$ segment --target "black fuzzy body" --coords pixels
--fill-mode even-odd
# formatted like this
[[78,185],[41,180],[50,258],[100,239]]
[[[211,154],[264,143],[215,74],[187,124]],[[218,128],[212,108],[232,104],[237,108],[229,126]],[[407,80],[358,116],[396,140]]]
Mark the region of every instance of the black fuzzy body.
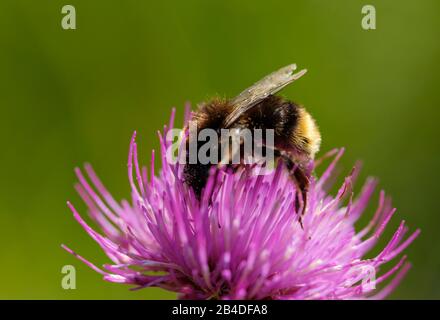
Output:
[[[307,175],[301,173],[295,173],[295,171],[301,170],[301,164],[295,162],[289,154],[295,151],[292,142],[292,137],[300,120],[299,106],[292,102],[277,96],[270,95],[253,108],[241,115],[228,129],[236,128],[253,130],[254,129],[274,129],[275,155],[286,163],[287,169],[291,172],[291,176],[295,181],[296,185],[303,191],[307,189],[308,183]],[[198,110],[194,115],[192,121],[196,121],[198,134],[202,129],[208,128],[216,130],[220,141],[220,130],[224,128],[224,120],[234,108],[226,101],[214,100],[202,106]],[[194,191],[197,197],[200,197],[207,181],[212,164],[189,163],[189,156],[187,153],[187,161],[184,170],[184,177],[185,181]],[[198,149],[206,142],[198,142]]]

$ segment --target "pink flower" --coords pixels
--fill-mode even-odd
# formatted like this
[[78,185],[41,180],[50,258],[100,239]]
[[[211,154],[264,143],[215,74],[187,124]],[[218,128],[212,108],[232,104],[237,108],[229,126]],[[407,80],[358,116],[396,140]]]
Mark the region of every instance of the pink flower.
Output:
[[[272,174],[261,176],[251,175],[250,170],[242,169],[233,173],[220,168],[212,172],[200,201],[182,179],[183,165],[167,163],[165,156],[168,145],[165,139],[166,130],[159,136],[161,143],[162,170],[158,176],[154,176],[154,151],[151,159],[152,167],[148,178],[146,168],[140,168],[137,158],[137,147],[134,134],[129,147],[128,171],[132,200],[116,202],[98,178],[90,165],[85,166],[86,178],[80,169],[75,169],[79,182],[76,187],[89,209],[89,215],[99,227],[100,233],[91,228],[70,203],[68,204],[78,222],[101,247],[112,262],[99,268],[64,246],[63,247],[103,276],[106,281],[135,285],[134,289],[155,286],[178,293],[180,298],[201,299],[337,299],[384,298],[396,287],[409,268],[406,257],[397,258],[419,234],[419,229],[405,238],[407,230],[404,220],[378,255],[366,259],[368,251],[374,247],[395,212],[382,190],[377,210],[367,226],[356,233],[354,225],[367,206],[376,186],[376,180],[368,179],[356,200],[352,198],[351,186],[358,172],[354,170],[345,180],[334,197],[327,193],[334,169],[343,152],[335,150],[326,155],[335,158],[319,178],[311,178],[306,212],[302,220],[303,230],[299,224],[295,207],[295,189],[284,167],[280,164]],[[381,273],[381,266],[391,260],[396,261],[389,271]],[[174,111],[169,128],[173,127]],[[380,291],[375,290],[376,285],[383,287]],[[387,280],[387,286],[379,285]],[[319,159],[314,165],[321,164]]]

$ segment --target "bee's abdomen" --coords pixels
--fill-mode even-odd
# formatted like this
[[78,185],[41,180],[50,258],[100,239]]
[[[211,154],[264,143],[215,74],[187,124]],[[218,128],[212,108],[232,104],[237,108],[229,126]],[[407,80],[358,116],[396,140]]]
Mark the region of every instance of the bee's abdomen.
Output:
[[270,95],[269,97],[262,101],[258,107],[252,109],[238,121],[239,125],[242,127],[246,127],[252,129],[273,129],[274,131],[275,147],[282,149],[289,149],[289,142],[291,134],[295,129],[298,123],[299,112],[298,111],[298,106],[294,103],[277,96]]

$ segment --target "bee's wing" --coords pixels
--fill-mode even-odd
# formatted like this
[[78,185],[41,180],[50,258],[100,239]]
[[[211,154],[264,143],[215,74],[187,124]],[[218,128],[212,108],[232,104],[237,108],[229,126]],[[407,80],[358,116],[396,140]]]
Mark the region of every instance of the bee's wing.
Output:
[[230,102],[234,108],[232,112],[227,116],[224,122],[224,127],[227,128],[233,124],[242,114],[250,109],[269,96],[279,91],[289,84],[298,79],[308,71],[305,69],[293,74],[296,69],[296,64],[291,64],[276,71],[270,74],[242,92]]

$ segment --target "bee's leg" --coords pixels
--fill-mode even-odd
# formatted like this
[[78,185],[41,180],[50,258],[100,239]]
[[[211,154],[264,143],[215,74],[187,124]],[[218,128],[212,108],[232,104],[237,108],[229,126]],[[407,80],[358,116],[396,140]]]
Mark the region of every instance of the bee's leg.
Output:
[[[303,168],[299,166],[295,169],[293,173],[293,177],[296,183],[301,194],[303,205],[302,203],[302,207],[301,212],[299,216],[299,220],[301,224],[301,227],[303,227],[302,221],[302,217],[304,216],[307,205],[308,195],[308,190],[310,183],[309,179],[306,173]],[[299,201],[299,193],[297,196],[297,201],[298,199]],[[299,209],[299,205],[298,201],[298,211]]]
[[[302,166],[295,164],[287,155],[281,155],[282,158],[286,165],[289,172],[291,178],[295,184],[297,188],[298,192],[296,194],[295,208],[297,212],[301,211],[298,215],[298,220],[300,224],[302,229],[303,229],[302,217],[304,216],[307,205],[307,195],[310,182],[307,174]],[[300,205],[302,201],[302,206]]]

